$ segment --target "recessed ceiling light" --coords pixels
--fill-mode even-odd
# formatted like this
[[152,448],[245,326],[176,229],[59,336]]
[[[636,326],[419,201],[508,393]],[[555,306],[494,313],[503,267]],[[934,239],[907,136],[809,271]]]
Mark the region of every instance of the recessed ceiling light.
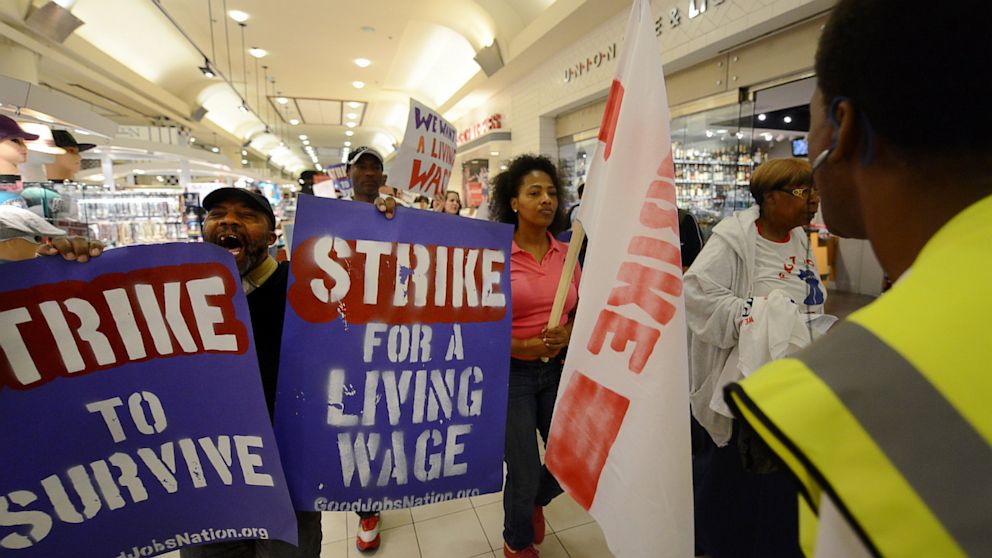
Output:
[[361,89],[365,87],[365,83],[361,81],[353,81],[352,83],[353,87],[358,88],[356,89]]
[[355,101],[351,101],[347,103],[350,108],[360,108],[362,103]]
[[267,51],[261,48],[253,47],[248,50],[250,55],[256,58],[261,58],[265,57],[268,53]]
[[280,104],[285,105],[289,103],[289,99],[281,96],[276,98],[276,102]]
[[348,118],[351,119],[355,119],[359,116],[355,113],[349,113],[345,116]]
[[210,150],[215,153],[219,153],[220,149],[218,147],[214,147]]
[[349,147],[353,144],[352,143],[351,141],[345,141],[344,144],[344,146]]
[[356,65],[362,68],[368,67],[371,63],[372,62],[368,59],[364,58],[358,58],[353,61],[355,65]]
[[317,163],[315,166],[316,170],[318,171],[322,171],[323,169],[321,164]]
[[714,133],[714,132],[710,130],[706,130],[705,133],[706,137],[709,138],[713,137]]
[[196,138],[194,137],[190,137],[189,141],[190,143],[194,143],[196,142]]
[[765,114],[759,114],[757,118],[758,118],[759,121],[765,121],[767,117],[767,115]]
[[303,140],[303,145],[308,146],[310,146],[310,141],[308,140]]
[[499,154],[499,152],[497,151],[491,151],[490,154],[492,156],[498,156]]
[[346,125],[349,128],[353,128],[357,126],[358,125],[354,122],[347,122]]
[[783,119],[783,121],[787,124],[791,123],[793,119],[789,116],[785,116]]
[[352,130],[346,130],[345,133],[346,136],[350,136],[349,137],[354,135],[354,131]]
[[715,132],[718,134],[726,134],[728,131],[725,129],[720,129]]
[[301,134],[300,136],[299,134],[299,139],[302,140],[307,140],[308,138],[309,137],[305,134]]
[[243,23],[251,17],[246,12],[239,10],[228,10],[228,16],[233,20],[239,23]]
[[241,162],[241,164],[245,165],[248,164],[248,160],[246,159],[242,159]]
[[289,120],[290,125],[292,125],[294,126],[299,124],[300,122],[299,120],[294,118]]
[[242,150],[241,153],[243,156],[247,156],[248,153],[247,150]]

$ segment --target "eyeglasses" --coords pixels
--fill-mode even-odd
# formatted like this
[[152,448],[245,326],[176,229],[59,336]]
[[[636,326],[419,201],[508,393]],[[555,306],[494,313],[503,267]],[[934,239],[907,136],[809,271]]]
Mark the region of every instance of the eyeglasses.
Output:
[[807,198],[813,195],[817,195],[818,193],[817,189],[812,186],[802,186],[804,187],[790,188],[780,188],[776,190],[789,193],[796,197],[801,198]]

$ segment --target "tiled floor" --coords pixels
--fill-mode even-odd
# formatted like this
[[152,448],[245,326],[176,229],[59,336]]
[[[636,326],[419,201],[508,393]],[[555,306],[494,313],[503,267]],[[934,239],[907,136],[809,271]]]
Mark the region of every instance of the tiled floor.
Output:
[[[352,513],[323,513],[323,541],[321,558],[355,558],[365,556],[380,558],[502,558],[502,530],[503,514],[501,493],[497,493],[404,510],[390,511],[382,513],[382,546],[375,553],[361,554],[355,547],[357,516]],[[544,543],[539,547],[542,558],[607,558],[611,557],[600,529],[589,514],[565,494],[555,499],[545,510],[547,533]],[[162,558],[178,558],[178,553],[169,553]]]

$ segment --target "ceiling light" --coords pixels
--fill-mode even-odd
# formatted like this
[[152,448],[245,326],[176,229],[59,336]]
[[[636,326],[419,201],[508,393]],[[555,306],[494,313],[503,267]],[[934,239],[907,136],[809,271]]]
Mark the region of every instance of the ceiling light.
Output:
[[361,102],[354,101],[351,101],[347,103],[350,108],[357,108],[361,107]]
[[350,136],[349,137],[354,135],[354,131],[352,130],[346,130],[345,133],[346,136]]
[[246,113],[250,111],[245,103],[242,103],[238,108],[240,111]]
[[247,156],[248,154],[247,150],[242,150],[241,152],[242,156]]
[[365,87],[365,83],[361,81],[353,81],[352,83],[353,87],[358,88],[356,89],[361,89]]
[[345,116],[350,119],[357,119],[358,115],[355,113],[349,113]]
[[713,137],[714,133],[710,130],[706,130],[705,133],[706,137],[709,138]]
[[318,171],[322,171],[323,169],[322,165],[318,163],[315,166],[316,170]]
[[160,182],[164,182],[164,177],[159,175],[160,176],[156,176],[156,180]]
[[190,143],[194,143],[196,142],[196,138],[194,137],[190,137],[189,141]]
[[767,117],[766,114],[759,114],[757,117],[759,121],[765,121]]
[[344,144],[344,146],[349,147],[353,144],[352,143],[351,141],[345,141]]
[[248,160],[246,159],[242,159],[241,162],[241,164],[246,165],[248,164]]
[[309,137],[305,134],[301,134],[300,136],[299,134],[299,139],[302,140],[307,140],[308,138]]
[[214,147],[210,150],[215,153],[219,153],[220,150],[219,147]]
[[347,122],[346,125],[349,128],[353,128],[357,126],[358,125],[354,122]]
[[727,134],[728,131],[725,129],[720,129],[715,132],[718,134]]
[[499,152],[497,151],[491,151],[490,154],[492,156],[498,156],[499,154]]
[[145,171],[140,169],[134,169],[133,172],[133,174],[137,175],[141,175],[145,174]]
[[744,137],[744,133],[742,132],[738,132],[735,134],[738,139],[742,139]]
[[289,120],[290,125],[292,125],[294,126],[299,124],[300,122],[299,120],[294,118]]
[[783,119],[784,123],[788,124],[792,122],[792,117],[789,116],[785,116]]
[[269,53],[265,50],[257,47],[253,47],[248,50],[250,55],[256,58],[262,58],[264,57]]
[[508,166],[506,165],[502,165],[501,164],[500,169],[504,171],[508,169]]
[[276,102],[280,104],[285,105],[289,103],[289,99],[281,96],[276,98]]
[[365,58],[358,58],[353,61],[355,65],[360,66],[358,67],[364,68],[368,67],[371,63],[371,61]]
[[310,141],[308,140],[303,140],[303,145],[308,146],[310,146]]
[[228,10],[228,16],[233,20],[239,23],[243,23],[251,17],[245,12],[240,10]]

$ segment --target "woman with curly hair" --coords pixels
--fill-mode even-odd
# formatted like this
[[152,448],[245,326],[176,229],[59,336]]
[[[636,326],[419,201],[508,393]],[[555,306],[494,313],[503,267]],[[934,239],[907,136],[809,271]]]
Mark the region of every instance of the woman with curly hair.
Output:
[[545,534],[543,507],[563,491],[541,461],[534,431],[539,431],[546,444],[562,369],[565,348],[568,344],[578,295],[579,270],[571,282],[560,324],[547,328],[551,310],[567,252],[567,245],[556,240],[554,236],[568,225],[563,209],[563,192],[555,165],[547,157],[524,155],[513,160],[506,170],[495,178],[490,210],[493,220],[513,224],[515,228],[510,264],[512,299],[512,331],[508,407],[505,444],[506,479],[504,489],[504,556],[524,558],[538,556],[534,544],[541,544]]

